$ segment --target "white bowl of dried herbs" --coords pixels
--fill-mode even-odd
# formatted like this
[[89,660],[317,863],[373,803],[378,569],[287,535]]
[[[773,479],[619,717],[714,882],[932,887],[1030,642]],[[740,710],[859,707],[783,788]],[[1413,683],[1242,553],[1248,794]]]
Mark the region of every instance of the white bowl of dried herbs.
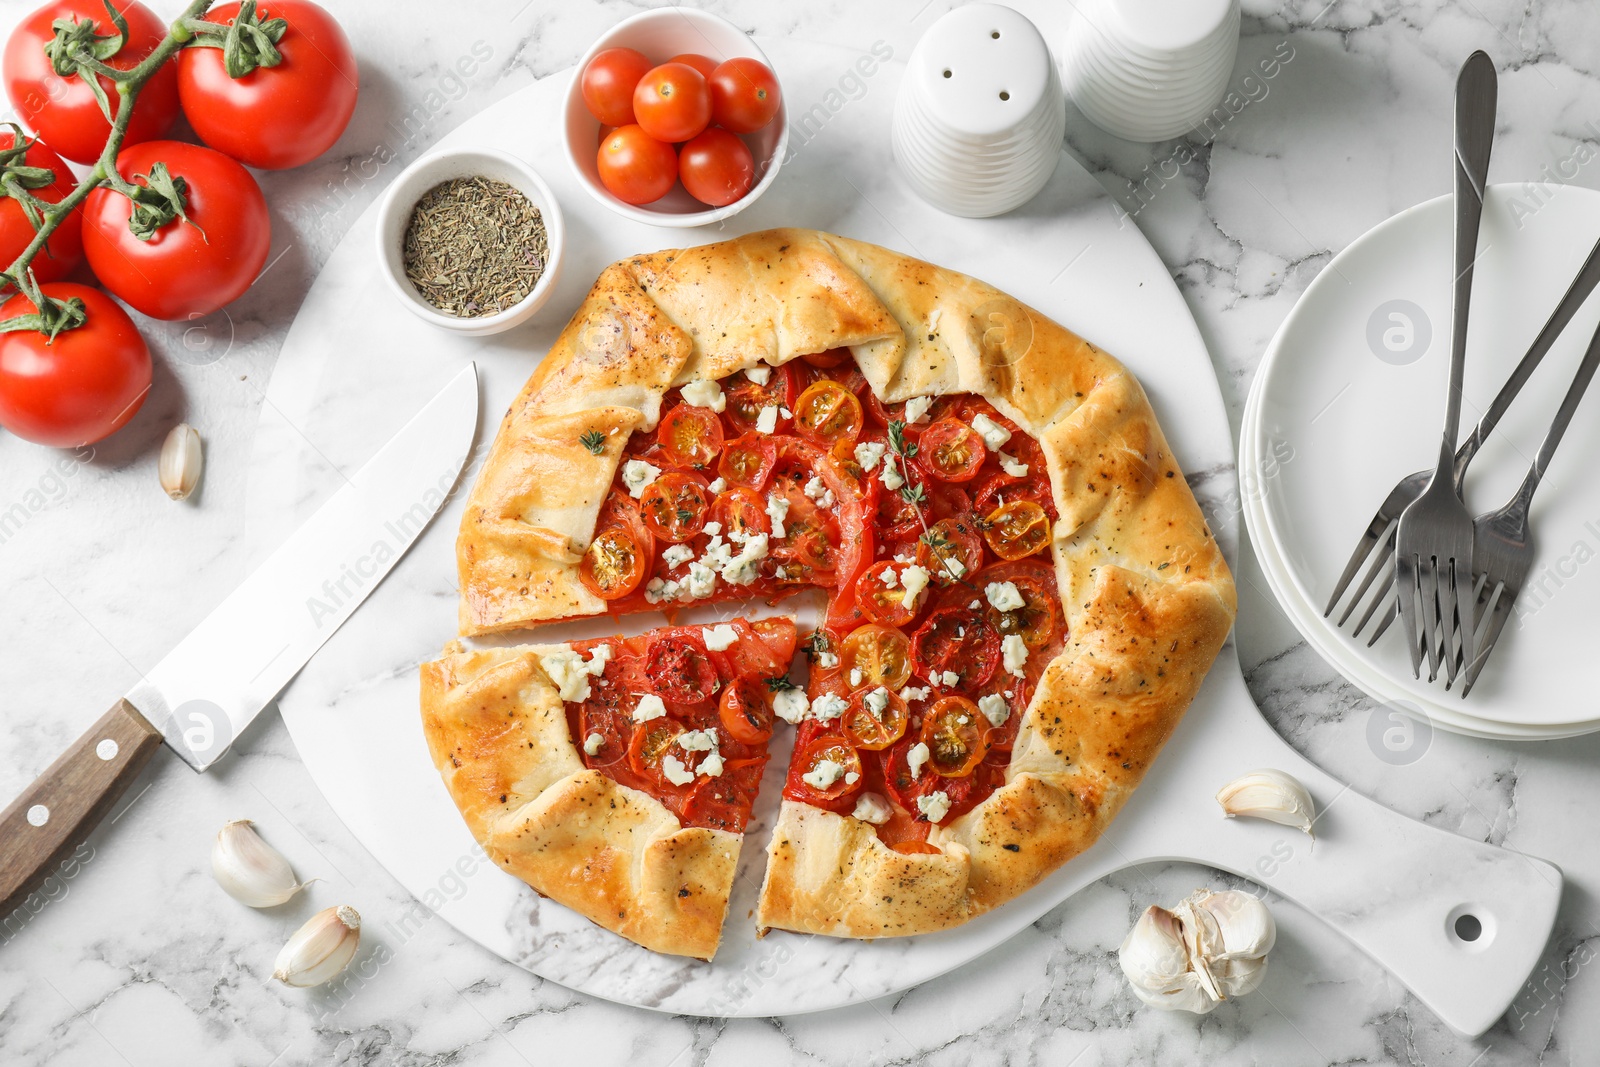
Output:
[[546,302],[556,284],[564,245],[564,227],[560,208],[548,186],[530,166],[511,154],[485,147],[442,151],[421,158],[404,170],[386,191],[380,206],[376,231],[377,249],[384,276],[400,301],[421,318],[444,329],[479,336],[503,332],[527,320]]

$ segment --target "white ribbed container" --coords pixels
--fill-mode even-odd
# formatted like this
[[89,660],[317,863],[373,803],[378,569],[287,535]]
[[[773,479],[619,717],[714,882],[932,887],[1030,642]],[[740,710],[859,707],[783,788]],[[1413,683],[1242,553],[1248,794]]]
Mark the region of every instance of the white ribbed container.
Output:
[[1129,140],[1152,142],[1179,136],[1196,128],[1210,115],[1227,91],[1239,44],[1240,0],[1078,0],[1063,52],[1066,83],[1077,107],[1094,123],[1109,132]]
[[972,4],[953,10],[928,29],[913,51],[896,102],[891,138],[897,166],[916,192],[941,210],[968,217],[987,217],[1010,211],[1033,197],[1049,179],[1059,159],[1065,128],[1065,92],[1049,49],[1036,27],[1018,12],[998,4]]

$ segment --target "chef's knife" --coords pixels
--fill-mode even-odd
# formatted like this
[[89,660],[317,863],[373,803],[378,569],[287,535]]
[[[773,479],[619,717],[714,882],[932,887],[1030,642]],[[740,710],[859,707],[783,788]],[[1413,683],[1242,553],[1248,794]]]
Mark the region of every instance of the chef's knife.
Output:
[[163,741],[196,770],[206,770],[364,600],[420,534],[447,499],[466,462],[477,426],[478,390],[475,366],[460,373],[196,628],[0,814],[0,917],[8,915],[84,840],[141,771]]

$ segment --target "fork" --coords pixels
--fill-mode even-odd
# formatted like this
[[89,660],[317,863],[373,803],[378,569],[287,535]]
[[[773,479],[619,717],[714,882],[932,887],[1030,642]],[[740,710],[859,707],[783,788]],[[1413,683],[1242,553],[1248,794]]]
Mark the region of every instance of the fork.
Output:
[[1477,597],[1484,618],[1483,631],[1478,637],[1476,654],[1470,658],[1461,692],[1463,699],[1469,693],[1498,639],[1532,565],[1534,552],[1528,524],[1532,498],[1555,452],[1600,363],[1600,329],[1597,329],[1551,426],[1517,493],[1500,509],[1480,516],[1473,523],[1475,583],[1481,591]]
[[[1452,471],[1459,425],[1470,297],[1497,101],[1496,72],[1486,53],[1476,51],[1464,62],[1457,80],[1455,108],[1455,270],[1450,360],[1445,418],[1436,470],[1420,494],[1402,513],[1398,523],[1394,577],[1399,609],[1415,676],[1420,677],[1422,649],[1418,647],[1419,629],[1425,639],[1430,683],[1438,677],[1441,643],[1449,679],[1455,680],[1458,660],[1448,653],[1459,636],[1464,661],[1474,659],[1473,600],[1470,595],[1473,540],[1472,518],[1455,488]],[[1460,597],[1458,584],[1467,588],[1468,596]]]
[[[1325,607],[1324,617],[1330,616],[1357,575],[1367,568],[1336,626],[1343,627],[1377,581],[1377,590],[1351,634],[1358,637],[1381,605],[1388,607],[1368,642],[1369,647],[1379,639],[1396,617],[1396,602],[1393,592],[1392,570],[1395,545],[1395,526],[1402,511],[1421,494],[1431,474],[1420,470],[1401,480],[1384,500],[1358,542]],[[1546,322],[1471,433],[1455,453],[1452,480],[1459,497],[1469,465],[1532,374],[1579,309],[1600,282],[1600,240],[1596,241],[1584,264]]]

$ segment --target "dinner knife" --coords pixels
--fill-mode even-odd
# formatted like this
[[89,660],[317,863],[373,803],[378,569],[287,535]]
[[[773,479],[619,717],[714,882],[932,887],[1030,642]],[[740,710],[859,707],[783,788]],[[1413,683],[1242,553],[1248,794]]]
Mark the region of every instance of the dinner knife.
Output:
[[207,770],[365,599],[423,531],[448,498],[465,465],[477,428],[478,386],[475,365],[460,372],[196,628],[29,786],[0,816],[0,916],[9,915],[84,840],[136,778],[163,742],[196,771]]

